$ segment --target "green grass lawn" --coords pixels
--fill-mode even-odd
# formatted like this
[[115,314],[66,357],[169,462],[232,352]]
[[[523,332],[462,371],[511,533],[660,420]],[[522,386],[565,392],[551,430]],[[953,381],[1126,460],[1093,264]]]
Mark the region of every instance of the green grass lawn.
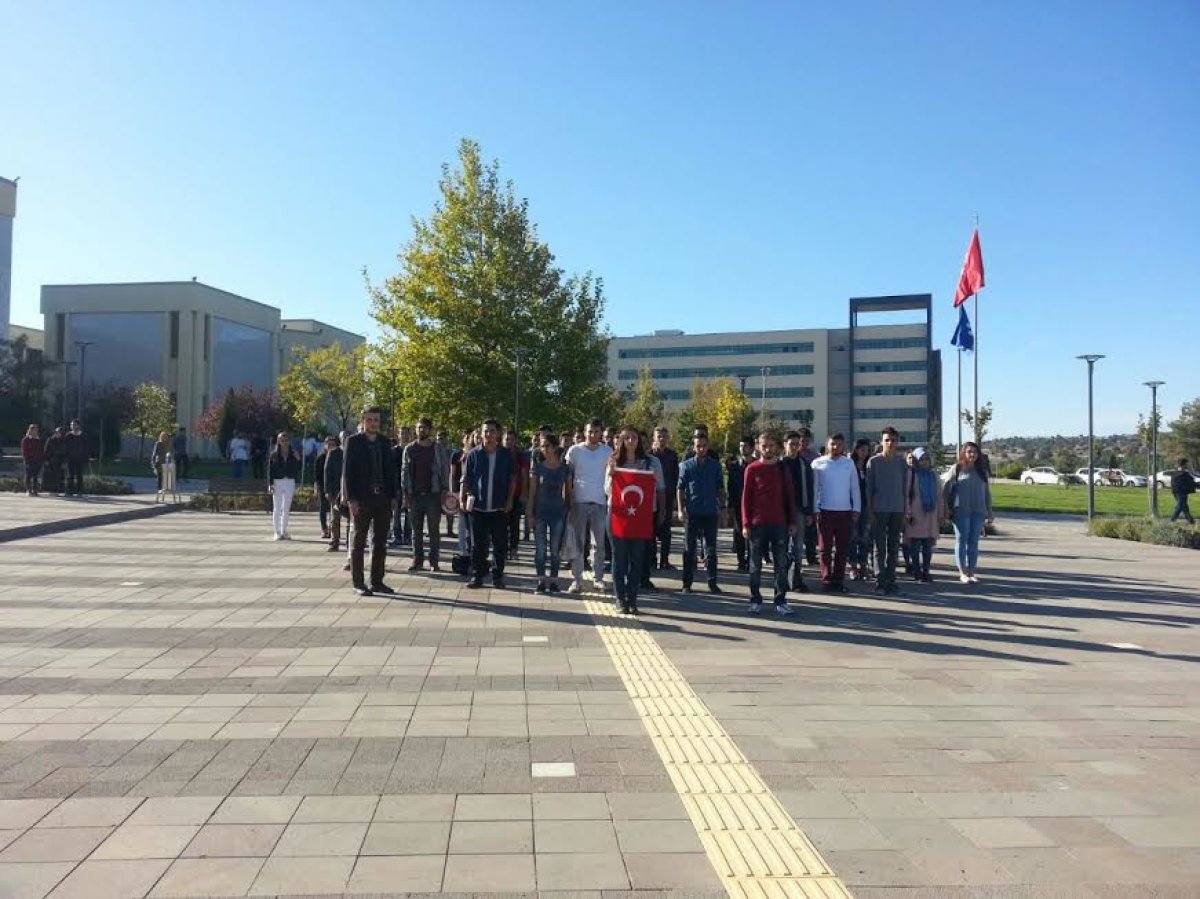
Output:
[[[1087,514],[1087,485],[1060,486],[993,483],[991,487],[994,511],[998,514],[1005,512],[1034,512]],[[1145,516],[1149,514],[1148,488],[1122,488],[1097,486],[1095,490],[1096,514]],[[1174,507],[1174,501],[1169,491],[1159,488],[1158,495],[1160,514],[1169,516]]]

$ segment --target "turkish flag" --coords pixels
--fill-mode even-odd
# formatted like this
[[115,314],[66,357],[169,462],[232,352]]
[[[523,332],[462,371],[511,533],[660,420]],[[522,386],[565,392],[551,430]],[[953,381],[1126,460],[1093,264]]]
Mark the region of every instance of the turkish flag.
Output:
[[654,509],[656,486],[656,478],[652,471],[633,469],[617,468],[612,471],[610,513],[612,536],[616,538],[640,540],[650,540],[654,532]]
[[984,268],[978,230],[975,229],[964,263],[954,301],[954,308],[958,307],[985,286]]

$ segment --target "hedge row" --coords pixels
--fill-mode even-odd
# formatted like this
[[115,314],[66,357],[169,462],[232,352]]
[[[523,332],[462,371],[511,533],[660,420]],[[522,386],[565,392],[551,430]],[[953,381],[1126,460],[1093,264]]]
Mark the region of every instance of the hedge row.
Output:
[[1192,526],[1147,518],[1123,517],[1125,518],[1097,518],[1092,525],[1091,533],[1096,536],[1127,540],[1144,543],[1185,548],[1200,549],[1200,528]]
[[[84,493],[90,495],[112,496],[117,495],[132,495],[135,491],[131,486],[122,481],[103,477],[85,476],[83,480]],[[8,477],[0,477],[0,492],[25,493],[24,478]]]
[[[270,512],[272,508],[272,497],[264,488],[256,493],[222,495],[218,497],[207,494],[198,494],[193,496],[188,504],[188,508],[200,511],[215,511],[218,507],[221,512],[236,511]],[[293,500],[292,512],[317,512],[320,504],[311,487],[302,487],[297,490]]]

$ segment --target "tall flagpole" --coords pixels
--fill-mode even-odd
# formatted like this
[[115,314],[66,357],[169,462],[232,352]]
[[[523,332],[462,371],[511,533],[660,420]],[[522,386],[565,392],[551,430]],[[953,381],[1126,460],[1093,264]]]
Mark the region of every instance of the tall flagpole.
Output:
[[[973,325],[974,344],[973,349],[973,387],[974,425],[977,433],[979,433],[978,417],[979,413],[979,345],[980,333],[978,305],[979,294],[982,289],[982,285],[974,294],[973,299],[974,320]],[[975,213],[975,230],[978,235],[979,223],[979,215]]]
[[962,357],[963,351],[960,345],[957,349],[958,362],[957,401],[956,413],[957,423],[957,449],[961,452],[963,440],[962,395]]

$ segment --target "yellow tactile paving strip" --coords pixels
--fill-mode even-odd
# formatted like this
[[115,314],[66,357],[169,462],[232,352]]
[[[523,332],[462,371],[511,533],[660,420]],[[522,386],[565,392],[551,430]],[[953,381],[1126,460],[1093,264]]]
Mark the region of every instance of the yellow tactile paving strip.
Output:
[[696,694],[653,638],[635,620],[618,615],[609,601],[587,600],[587,607],[637,710],[695,826],[709,859],[733,899],[783,899],[790,896],[810,899],[849,899],[850,893]]

